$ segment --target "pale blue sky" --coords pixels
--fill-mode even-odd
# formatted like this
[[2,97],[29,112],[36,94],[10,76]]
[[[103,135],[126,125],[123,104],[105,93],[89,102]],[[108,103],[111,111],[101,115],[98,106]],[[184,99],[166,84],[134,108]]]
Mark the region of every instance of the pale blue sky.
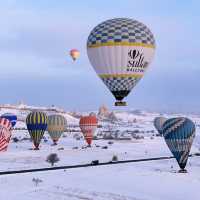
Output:
[[[154,60],[144,77],[126,99],[129,106],[126,108],[155,110],[166,111],[195,111],[200,112],[200,96],[198,92],[200,88],[200,81],[199,77],[200,71],[199,61],[200,47],[200,16],[199,11],[200,1],[172,0],[167,1],[149,0],[82,0],[77,1],[57,0],[43,0],[39,1],[29,0],[9,0],[5,1],[0,1],[0,24],[1,28],[0,35],[0,69],[1,73],[0,86],[1,93],[0,104],[7,103],[15,103],[20,100],[24,100],[27,104],[42,105],[49,105],[54,104],[70,110],[92,110],[97,109],[100,104],[106,104],[113,109],[114,98],[96,75],[88,60],[86,53],[86,40],[92,28],[104,20],[116,17],[129,17],[140,21],[144,23],[151,29],[155,36],[157,46]],[[80,59],[74,63],[68,55],[68,51],[72,48],[76,48],[80,50],[81,54]]]

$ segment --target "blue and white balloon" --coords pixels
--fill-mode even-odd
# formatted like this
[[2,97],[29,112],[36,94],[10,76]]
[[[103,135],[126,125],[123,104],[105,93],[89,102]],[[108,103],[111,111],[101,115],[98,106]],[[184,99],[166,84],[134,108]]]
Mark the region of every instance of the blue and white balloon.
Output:
[[195,135],[195,125],[190,119],[182,117],[177,117],[179,118],[172,118],[167,120],[163,125],[163,127],[162,132],[166,142],[170,150],[176,159],[181,169],[183,171],[187,163],[188,158]]
[[162,135],[162,131],[163,125],[167,119],[168,118],[162,117],[156,117],[154,120],[154,125],[160,135]]

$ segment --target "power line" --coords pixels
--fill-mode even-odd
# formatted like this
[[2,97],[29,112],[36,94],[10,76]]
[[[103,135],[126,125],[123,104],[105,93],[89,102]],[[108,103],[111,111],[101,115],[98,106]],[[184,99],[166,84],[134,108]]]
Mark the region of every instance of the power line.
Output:
[[[113,161],[100,163],[99,164],[98,160],[94,161],[91,163],[87,164],[73,165],[64,166],[54,167],[42,168],[30,169],[22,170],[4,171],[0,171],[0,175],[18,174],[22,174],[26,173],[35,172],[50,171],[66,169],[81,168],[88,167],[101,166],[108,165],[123,164],[127,163],[142,162],[152,161],[159,160],[167,160],[175,158],[172,156],[168,156],[166,157],[161,157],[147,158],[141,159],[129,160],[119,161],[111,162]],[[200,154],[196,153],[198,154],[193,154],[189,155],[189,157],[193,157],[200,156]]]

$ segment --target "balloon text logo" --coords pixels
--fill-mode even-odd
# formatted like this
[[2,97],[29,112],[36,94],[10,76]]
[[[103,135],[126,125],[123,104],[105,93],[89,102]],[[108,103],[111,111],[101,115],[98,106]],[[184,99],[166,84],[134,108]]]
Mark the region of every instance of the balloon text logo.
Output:
[[144,54],[139,52],[139,50],[130,50],[128,53],[129,60],[128,61],[127,67],[127,71],[137,72],[144,73],[145,68],[148,66],[148,62],[144,61]]

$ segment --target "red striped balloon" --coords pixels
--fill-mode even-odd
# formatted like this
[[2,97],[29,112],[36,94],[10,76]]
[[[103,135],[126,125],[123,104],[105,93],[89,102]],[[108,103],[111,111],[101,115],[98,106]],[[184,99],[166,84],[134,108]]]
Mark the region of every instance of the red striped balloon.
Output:
[[81,117],[79,124],[81,130],[83,134],[85,139],[89,146],[91,146],[92,141],[93,137],[93,135],[97,127],[98,121],[96,117],[97,116],[83,116],[85,117]]
[[8,119],[4,118],[0,118],[0,152],[2,151],[6,151],[9,143],[10,142],[11,134],[11,129],[12,125],[10,121]]

